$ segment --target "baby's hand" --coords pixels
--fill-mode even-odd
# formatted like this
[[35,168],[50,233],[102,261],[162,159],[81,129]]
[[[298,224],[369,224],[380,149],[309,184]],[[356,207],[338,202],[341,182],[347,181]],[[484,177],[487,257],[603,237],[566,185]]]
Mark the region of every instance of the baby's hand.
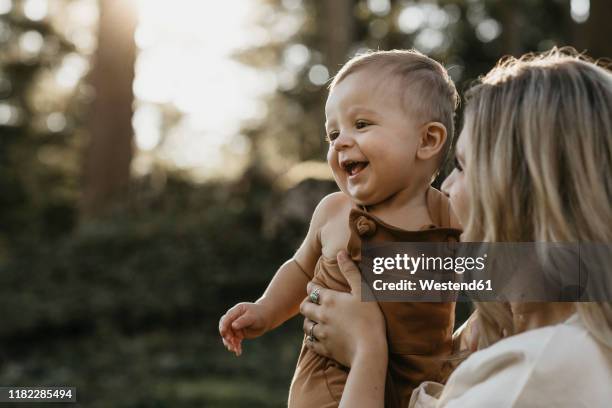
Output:
[[265,309],[262,305],[255,303],[239,303],[227,311],[221,318],[219,324],[219,331],[224,344],[228,350],[234,352],[236,356],[240,356],[242,352],[242,348],[241,343],[244,338],[249,339],[261,336],[268,328],[268,316]]

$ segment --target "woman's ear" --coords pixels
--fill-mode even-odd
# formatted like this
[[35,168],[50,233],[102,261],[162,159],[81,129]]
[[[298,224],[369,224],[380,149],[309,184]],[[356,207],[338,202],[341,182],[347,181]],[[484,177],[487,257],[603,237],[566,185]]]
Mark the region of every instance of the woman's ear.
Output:
[[444,125],[439,122],[428,122],[423,128],[421,135],[421,139],[416,154],[418,159],[423,160],[427,160],[438,155],[444,146],[447,138],[447,131]]

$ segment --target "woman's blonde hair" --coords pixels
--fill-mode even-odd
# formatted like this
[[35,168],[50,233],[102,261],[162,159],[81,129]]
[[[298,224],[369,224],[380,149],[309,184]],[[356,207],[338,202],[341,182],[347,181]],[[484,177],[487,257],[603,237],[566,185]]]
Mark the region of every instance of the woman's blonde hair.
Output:
[[[465,114],[465,132],[473,143],[465,159],[471,164],[466,168],[471,204],[465,235],[468,241],[505,242],[612,242],[612,73],[569,48],[554,48],[548,52],[503,59],[468,92]],[[593,337],[612,348],[612,308],[610,303],[577,303],[576,310]],[[480,346],[485,346],[499,339],[502,332],[513,334],[512,320],[509,308],[497,304],[477,304],[483,325]]]

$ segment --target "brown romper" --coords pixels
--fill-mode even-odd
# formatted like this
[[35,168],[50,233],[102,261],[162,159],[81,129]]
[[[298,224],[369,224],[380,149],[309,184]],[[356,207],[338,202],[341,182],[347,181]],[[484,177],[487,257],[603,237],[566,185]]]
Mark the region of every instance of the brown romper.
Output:
[[[389,358],[385,395],[385,407],[402,408],[408,406],[412,390],[424,381],[442,382],[446,379],[445,358],[451,354],[455,304],[450,302],[441,303],[409,302],[378,302],[386,321]],[[352,208],[349,218],[351,235],[347,249],[353,260],[360,260],[361,242],[458,242],[461,231],[451,227],[449,200],[436,189],[430,188],[427,193],[427,206],[434,225],[429,225],[418,231],[406,231],[391,226],[367,212]],[[333,360],[320,356],[306,347],[304,339],[290,391],[289,408],[338,407],[348,375],[348,369]],[[336,260],[321,256],[315,267],[313,282],[330,289],[347,292],[351,289],[339,269]]]

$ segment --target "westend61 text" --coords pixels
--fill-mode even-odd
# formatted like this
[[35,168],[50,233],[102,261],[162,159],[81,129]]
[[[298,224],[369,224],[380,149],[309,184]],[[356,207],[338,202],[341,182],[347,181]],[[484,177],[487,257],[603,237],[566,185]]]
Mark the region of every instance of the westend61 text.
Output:
[[473,280],[469,282],[455,282],[451,281],[443,282],[438,282],[434,280],[419,280],[419,289],[414,281],[402,280],[398,282],[385,282],[381,280],[375,280],[372,286],[375,291],[413,291],[417,290],[428,291],[493,291],[491,280]]
[[415,257],[405,254],[396,254],[395,257],[373,257],[373,274],[381,274],[386,270],[404,270],[413,275],[419,270],[426,271],[453,271],[458,274],[462,274],[466,271],[483,270],[485,266],[484,262],[488,254],[485,254],[481,257],[445,257],[427,256],[423,255]]

